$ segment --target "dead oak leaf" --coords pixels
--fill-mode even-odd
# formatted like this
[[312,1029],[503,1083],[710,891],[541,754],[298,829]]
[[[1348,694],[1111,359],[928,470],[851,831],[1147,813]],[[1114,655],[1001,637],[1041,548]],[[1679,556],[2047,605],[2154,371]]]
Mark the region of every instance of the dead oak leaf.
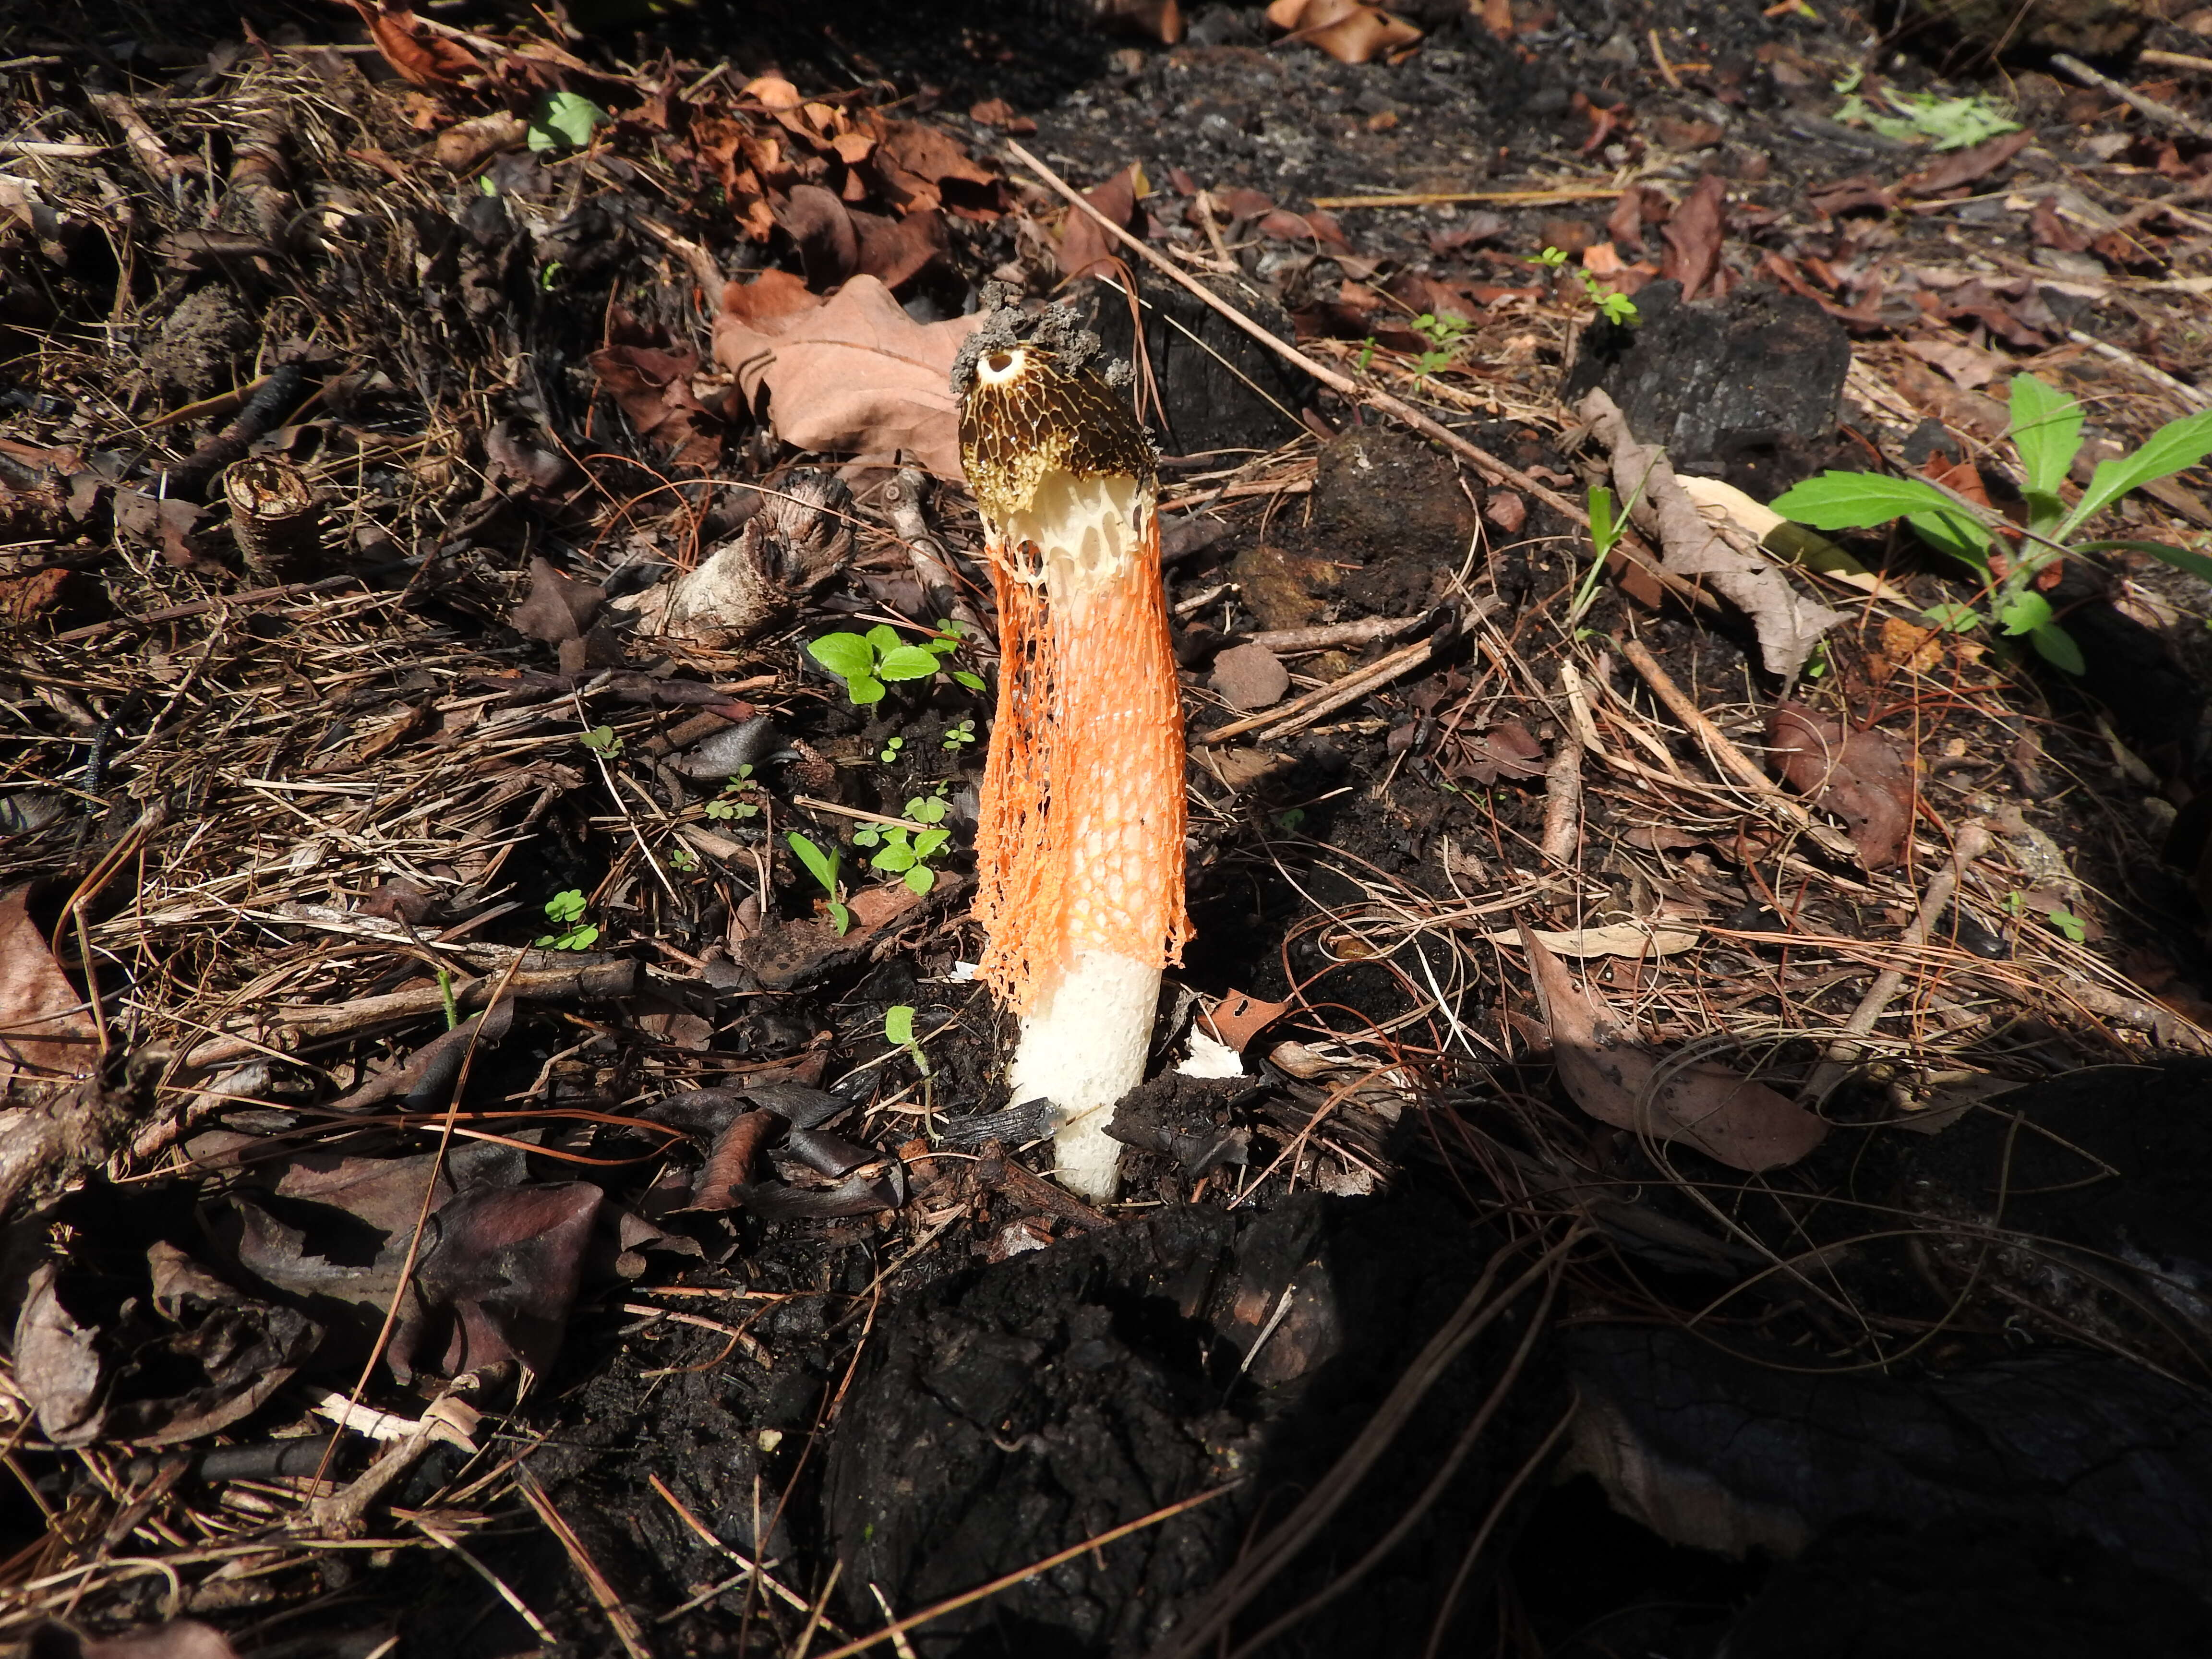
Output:
[[688,349],[672,349],[648,343],[612,343],[592,354],[590,360],[603,389],[613,398],[638,432],[678,464],[708,470],[720,459],[723,446],[723,423],[700,403],[690,383],[700,365],[696,352]]
[[398,74],[415,86],[429,89],[449,88],[484,73],[484,65],[460,43],[433,32],[406,4],[371,4],[368,0],[351,0],[354,8],[361,15],[379,52]]
[[1587,982],[1578,988],[1558,958],[1525,926],[1521,932],[1561,1083],[1581,1109],[1603,1123],[1662,1140],[1680,1140],[1731,1168],[1753,1173],[1792,1164],[1817,1148],[1827,1133],[1826,1122],[1770,1088],[1712,1062],[1671,1065],[1636,1039],[1632,1027]]
[[727,296],[714,330],[714,359],[736,376],[744,396],[757,408],[763,400],[776,436],[802,449],[878,454],[904,449],[931,471],[947,477],[962,477],[957,436],[957,404],[950,386],[951,363],[959,346],[981,319],[978,314],[925,325],[914,322],[878,279],[861,275],[818,307],[747,319],[731,308]]
[[1875,730],[1850,732],[1839,718],[1815,714],[1798,703],[1784,703],[1776,708],[1769,721],[1769,745],[1784,779],[1812,804],[1840,817],[1864,867],[1875,871],[1895,862],[1911,830],[1915,798],[1911,768],[1887,735]]
[[1343,64],[1360,64],[1412,45],[1421,39],[1421,30],[1386,12],[1356,0],[1274,0],[1266,11],[1268,22],[1288,32],[1287,39],[1309,43]]
[[29,888],[20,888],[0,898],[0,1091],[17,1079],[79,1079],[98,1068],[99,1032],[82,996],[59,968],[46,939],[27,909]]

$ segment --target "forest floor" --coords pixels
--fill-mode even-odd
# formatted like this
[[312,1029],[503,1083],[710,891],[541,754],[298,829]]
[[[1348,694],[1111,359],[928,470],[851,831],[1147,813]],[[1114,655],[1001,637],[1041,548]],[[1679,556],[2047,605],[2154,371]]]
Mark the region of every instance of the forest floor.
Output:
[[[871,4],[155,8],[108,0],[84,29],[15,15],[0,50],[0,1645],[42,1655],[1713,1655],[2212,1651],[2212,11],[2150,27],[2029,15],[1997,63],[1953,36],[1880,37],[1848,10],[1595,0],[1424,7]],[[1160,448],[1162,547],[1189,737],[1189,945],[1160,1013],[1154,1079],[1121,1107],[1122,1195],[1093,1208],[1053,1182],[1050,1135],[1003,1079],[1012,1023],[975,979],[973,830],[994,701],[996,625],[947,374],[988,282],[1075,307],[1125,360]],[[1875,475],[1978,566],[1870,512],[1813,538],[1759,507],[1821,472]]]

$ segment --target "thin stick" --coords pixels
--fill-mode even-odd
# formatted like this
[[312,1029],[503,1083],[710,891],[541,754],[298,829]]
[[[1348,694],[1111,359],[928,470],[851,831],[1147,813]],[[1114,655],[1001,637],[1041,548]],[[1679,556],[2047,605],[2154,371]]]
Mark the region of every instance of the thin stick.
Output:
[[2212,142],[2212,125],[2162,102],[2150,98],[2093,69],[2077,58],[2063,52],[2052,54],[2051,63],[2082,84],[2106,92],[2132,108],[2149,120],[2198,138]]
[[1235,1488],[1240,1482],[1233,1481],[1160,1509],[922,1611],[822,1656],[822,1659],[847,1659],[960,1608],[992,1595],[1073,1559],[1196,1508]]
[[1583,765],[1583,746],[1579,733],[1571,726],[1563,726],[1555,741],[1555,751],[1546,776],[1546,812],[1540,851],[1547,860],[1562,866],[1572,866],[1580,838]]
[[652,1659],[651,1650],[644,1640],[644,1632],[583,1545],[581,1540],[526,1468],[519,1472],[518,1485],[525,1499],[559,1542],[586,1583],[629,1659]]
[[1265,728],[1271,736],[1291,732],[1358,699],[1390,681],[1425,665],[1436,653],[1435,641],[1425,640],[1400,649],[1328,684],[1272,710],[1230,723],[1190,738],[1193,746],[1213,746]]
[[1262,345],[1347,398],[1380,409],[1469,462],[1493,483],[1507,483],[1534,495],[1577,523],[1583,521],[1583,508],[1517,469],[1472,444],[1416,409],[1378,388],[1365,386],[1306,355],[1231,307],[1088,202],[1060,177],[1018,143],[1009,141],[1007,151],[1035,172],[1046,185],[1094,220],[1104,231]]
[[1449,204],[1475,203],[1510,204],[1523,206],[1551,205],[1617,197],[1620,192],[1619,187],[1609,185],[1494,191],[1401,193],[1353,197],[1310,198],[1315,208],[1332,210],[1364,208],[1404,208]]
[[[1951,902],[1966,867],[1988,849],[1988,828],[1978,820],[1968,823],[1959,834],[1951,860],[1930,878],[1917,915],[1902,934],[1899,943],[1907,951],[1924,946],[1937,919]],[[1891,968],[1880,972],[1842,1029],[1847,1040],[1869,1034],[1902,988],[1905,975],[1901,969]],[[1810,1103],[1825,1097],[1865,1052],[1864,1044],[1841,1039],[1831,1044],[1799,1093],[1801,1100]]]
[[1854,858],[1856,853],[1845,836],[1815,820],[1807,808],[1773,783],[1759,766],[1719,729],[1672,679],[1639,641],[1623,641],[1620,650],[1674,714],[1700,739],[1716,762],[1763,800],[1770,803],[1830,851]]

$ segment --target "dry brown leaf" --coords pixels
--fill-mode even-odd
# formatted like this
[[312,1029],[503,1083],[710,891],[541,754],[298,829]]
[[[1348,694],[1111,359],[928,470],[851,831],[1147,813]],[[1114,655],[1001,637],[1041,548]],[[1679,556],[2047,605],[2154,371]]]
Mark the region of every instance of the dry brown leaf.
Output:
[[27,911],[28,887],[0,896],[0,1091],[16,1079],[80,1079],[97,1069],[99,1032],[83,998],[57,964],[47,940]]
[[[1068,212],[1057,254],[1064,275],[1071,280],[1102,272],[1121,256],[1121,249],[1091,216],[1078,209]],[[1133,232],[1138,232],[1138,201],[1146,186],[1140,167],[1133,163],[1085,194],[1085,200],[1115,225]]]
[[891,199],[908,213],[944,206],[969,219],[988,220],[996,217],[1001,201],[1000,175],[975,161],[956,140],[940,129],[918,123],[891,121],[876,148],[871,161]]
[[[1507,930],[1484,935],[1490,943],[1511,943],[1519,940],[1525,932],[1546,949],[1559,956],[1582,958],[1614,956],[1632,960],[1670,955],[1695,947],[1700,936],[1693,927],[1641,921],[1632,921],[1561,933],[1527,929]],[[1684,845],[1696,845],[1695,842],[1684,838]]]
[[484,65],[460,43],[430,31],[406,4],[371,4],[368,0],[352,0],[380,53],[397,73],[416,86],[429,89],[450,88],[484,73]]
[[1519,935],[1528,953],[1538,999],[1552,1036],[1559,1079],[1579,1107],[1601,1122],[1663,1140],[1682,1140],[1731,1168],[1753,1173],[1794,1164],[1818,1146],[1828,1131],[1826,1122],[1768,1087],[1715,1064],[1668,1065],[1635,1038],[1633,1028],[1589,986],[1577,987],[1557,957],[1525,927]]
[[1682,299],[1695,299],[1718,272],[1723,228],[1724,183],[1717,175],[1707,173],[1673,213],[1662,230],[1668,248],[1662,266],[1662,276],[1680,281]]
[[1911,831],[1915,795],[1911,768],[1887,735],[1875,730],[1849,732],[1839,718],[1815,714],[1798,703],[1784,703],[1776,708],[1769,720],[1769,744],[1784,779],[1811,803],[1841,817],[1863,865],[1870,871],[1894,863]]
[[1753,619],[1765,668],[1785,680],[1793,679],[1822,634],[1846,617],[1798,592],[1774,562],[1730,546],[1705,520],[1674,475],[1662,450],[1636,440],[1617,405],[1601,388],[1586,395],[1577,410],[1610,450],[1616,499],[1635,503],[1632,514],[1637,527],[1661,539],[1665,569],[1686,579],[1703,578]]
[[1259,1032],[1286,1012],[1291,1005],[1287,1002],[1269,1002],[1241,992],[1230,992],[1202,1020],[1223,1045],[1241,1054]]
[[948,477],[961,477],[957,434],[957,405],[950,386],[951,363],[960,344],[981,321],[980,313],[924,325],[911,319],[879,279],[857,276],[825,304],[749,322],[731,308],[727,292],[714,331],[714,359],[736,376],[744,395],[757,408],[763,398],[776,436],[802,449],[880,454],[904,449],[929,471]]
[[1419,41],[1422,31],[1389,14],[1353,0],[1273,0],[1267,13],[1269,22],[1291,32],[1291,38],[1310,44],[1340,62],[1357,64]]
[[651,344],[617,343],[593,353],[590,360],[604,389],[613,398],[638,432],[680,465],[710,470],[720,458],[724,441],[723,422],[700,403],[690,383],[699,367],[697,354],[690,349],[672,349]]

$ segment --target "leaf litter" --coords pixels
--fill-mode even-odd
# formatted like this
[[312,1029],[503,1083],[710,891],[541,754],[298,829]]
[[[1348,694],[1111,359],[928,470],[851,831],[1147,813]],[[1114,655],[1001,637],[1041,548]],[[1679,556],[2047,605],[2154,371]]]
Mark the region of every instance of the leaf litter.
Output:
[[[2188,748],[2163,656],[2080,688],[1922,618],[1958,581],[1856,537],[1838,567],[1787,564],[1666,489],[1667,464],[1725,474],[1750,500],[1868,457],[2002,509],[2021,485],[1998,396],[2027,369],[2095,411],[2078,487],[2190,404],[2182,331],[2114,331],[2112,307],[2191,304],[2194,161],[2146,126],[2098,133],[2126,174],[2045,167],[2065,92],[2029,86],[2012,134],[1953,121],[1965,90],[1870,75],[1857,94],[1931,143],[1872,152],[1832,138],[1843,45],[1796,18],[1748,24],[1760,55],[1692,47],[1677,23],[1555,51],[1556,18],[1501,3],[1445,22],[1347,3],[1193,20],[1202,51],[1125,47],[1127,126],[1020,78],[904,102],[799,55],[751,79],[714,64],[624,64],[602,40],[357,5],[374,58],[272,37],[86,96],[74,58],[8,71],[46,117],[0,185],[9,340],[27,343],[0,433],[9,617],[0,988],[12,1068],[0,1164],[39,1237],[12,1307],[15,1458],[49,1526],[11,1570],[37,1610],[188,1651],[344,1587],[362,1539],[417,1567],[371,1569],[373,1641],[428,1620],[629,1646],[642,1606],[704,1643],[749,1628],[773,1651],[854,1640],[927,1601],[909,1583],[840,1593],[817,1470],[847,1398],[883,1407],[878,1335],[933,1275],[1036,1261],[1137,1213],[1258,1218],[1251,1263],[1309,1194],[1418,1195],[1439,1164],[1488,1226],[1537,1243],[1595,1229],[1571,1280],[1591,1310],[1768,1325],[1850,1365],[1895,1365],[1885,1326],[1956,1320],[1884,1278],[1842,1191],[1990,1091],[2087,1060],[2204,1051],[2196,941],[2168,925],[2199,858],[2171,810]],[[1170,301],[1149,264],[995,149],[1030,130],[1114,225],[1237,289],[1321,368],[1413,400],[1462,447],[1362,497],[1346,399],[1306,395],[1251,449],[1166,459],[1170,580],[1186,669],[1254,720],[1193,777],[1204,989],[1237,1076],[1174,1076],[1129,1123],[1130,1208],[1091,1213],[1023,1161],[1040,1126],[993,1085],[998,1034],[965,978],[963,841],[989,715],[990,629],[954,634],[943,599],[988,624],[945,375],[981,277],[1012,268],[1039,299],[1073,270],[1132,272],[1146,315]],[[1850,339],[1845,424],[1720,454],[1595,404],[1603,461],[1559,403],[1575,341],[1602,337],[1592,284],[1724,308],[1768,283]],[[2187,664],[2201,596],[2122,546],[2073,561],[2047,601],[2105,653],[2130,625]],[[315,562],[289,582],[242,576],[222,470],[247,457],[299,468],[316,501]],[[1327,1305],[1253,1268],[1220,1317],[1248,1368],[1326,1352]],[[1603,48],[1618,72],[1511,129],[1464,89]],[[806,646],[875,629],[949,665],[860,703]],[[902,823],[920,799],[953,830],[927,894],[872,869],[855,830]],[[1984,1305],[2058,1343],[2137,1341],[2126,1321],[2069,1328],[2032,1288],[1972,1306],[1954,1338],[1973,1358]],[[1212,327],[1194,311],[1131,352],[1170,410],[1207,399],[1167,346]],[[2188,473],[2126,498],[2133,538],[2206,522]],[[1064,1376],[1121,1350],[1073,1294]],[[1719,1320],[1668,1277],[1686,1262],[1743,1276]],[[1641,531],[1589,548],[1587,487],[1601,481]],[[546,1539],[572,1589],[518,1571],[501,1528]],[[167,355],[140,375],[99,330],[127,317]],[[215,1455],[274,1459],[315,1454],[275,1480],[216,1477]],[[998,1564],[1008,1573],[1139,1515],[1118,1512]],[[1500,167],[1470,185],[1455,152],[1478,129]],[[1170,112],[1223,98],[1235,144]],[[1751,131],[1779,171],[1717,165]],[[1925,1215],[1935,1260],[1978,1223]],[[374,1408],[388,1450],[327,1425]],[[1161,43],[1184,26],[1155,8],[1124,39]],[[1105,328],[1129,295],[1069,286]]]

